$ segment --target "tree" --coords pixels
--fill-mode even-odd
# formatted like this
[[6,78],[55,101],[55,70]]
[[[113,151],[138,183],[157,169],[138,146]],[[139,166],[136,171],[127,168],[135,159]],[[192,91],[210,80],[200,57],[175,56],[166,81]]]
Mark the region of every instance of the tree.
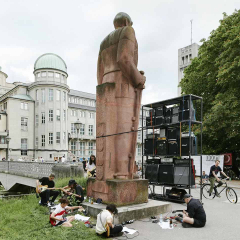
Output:
[[[223,18],[220,22],[220,26],[215,30],[212,31],[208,40],[204,39],[201,40],[202,44],[199,49],[199,53],[198,57],[193,59],[191,65],[185,69],[183,78],[180,84],[182,91],[186,94],[194,94],[203,97],[204,106],[203,109],[203,154],[218,154],[230,152],[238,152],[240,147],[240,10],[236,10],[233,14],[229,16],[223,12]],[[197,131],[199,135],[199,127]]]

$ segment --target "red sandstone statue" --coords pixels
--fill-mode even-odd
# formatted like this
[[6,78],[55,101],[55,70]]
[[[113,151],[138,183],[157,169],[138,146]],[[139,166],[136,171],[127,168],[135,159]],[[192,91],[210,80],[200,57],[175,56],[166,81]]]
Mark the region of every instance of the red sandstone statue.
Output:
[[114,24],[115,30],[108,35],[101,43],[98,59],[97,80],[98,80],[97,93],[97,162],[97,180],[102,181],[115,178],[126,179],[132,179],[135,171],[135,158],[137,135],[138,126],[142,92],[146,79],[143,70],[139,72],[137,68],[138,58],[138,45],[130,16],[125,13],[118,13],[114,20]]

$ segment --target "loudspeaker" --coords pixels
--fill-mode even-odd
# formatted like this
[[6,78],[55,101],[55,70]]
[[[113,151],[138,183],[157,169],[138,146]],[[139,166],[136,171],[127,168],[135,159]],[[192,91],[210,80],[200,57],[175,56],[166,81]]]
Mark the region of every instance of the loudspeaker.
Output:
[[159,167],[159,181],[157,181],[161,184],[168,184],[172,185],[174,182],[174,168],[173,164],[160,164]]
[[177,141],[168,141],[168,155],[176,156],[178,153],[178,145]]
[[166,137],[167,136],[166,133],[167,135],[166,130],[165,128],[161,128],[160,131],[160,137]]
[[180,102],[180,110],[183,110],[191,108],[190,107],[190,100],[183,100],[181,101]]
[[179,138],[180,130],[177,128],[168,128],[167,131],[168,140],[177,140]]
[[162,106],[155,109],[155,115],[158,116],[164,116],[165,112],[165,108],[166,107]]
[[166,108],[165,111],[165,115],[166,117],[170,117],[172,114],[172,108]]
[[174,169],[174,184],[179,185],[194,185],[195,183],[194,174],[191,166],[191,184],[189,184],[189,166],[185,165],[187,166],[175,166]]
[[154,159],[147,159],[146,162],[148,164],[160,164],[161,160],[162,159],[156,159],[158,158]]
[[148,139],[156,139],[160,137],[160,134],[147,134],[146,137]]
[[192,120],[196,120],[195,115],[195,111],[194,109],[188,110],[190,109],[186,110],[179,111],[179,121],[188,120],[190,119],[190,115],[191,113],[191,118]]
[[152,117],[146,117],[146,126],[154,126],[155,124],[155,117],[154,116]]
[[173,107],[172,110],[172,115],[178,114],[179,112],[179,107]]
[[144,154],[147,155],[155,155],[156,153],[155,154],[156,148],[156,140],[158,139],[145,139],[144,150]]
[[149,183],[158,183],[159,167],[159,165],[157,164],[149,164],[151,165],[146,165],[145,178],[149,180]]
[[183,196],[187,193],[186,190],[182,189],[172,188],[168,193],[168,198],[177,200],[183,200]]
[[161,125],[165,123],[165,121],[164,117],[160,116],[158,117],[156,117],[155,121],[156,125]]
[[158,140],[156,143],[156,149],[157,155],[163,156],[167,155],[168,151],[167,150],[167,141],[165,140]]
[[[182,138],[181,141],[181,155],[184,156],[188,156],[189,154],[189,137],[185,138]],[[195,139],[195,137],[191,137],[191,155],[197,155],[197,145]]]
[[165,119],[165,123],[171,123],[171,116],[167,117]]
[[177,114],[173,115],[172,116],[172,123],[178,123],[179,121],[179,115]]

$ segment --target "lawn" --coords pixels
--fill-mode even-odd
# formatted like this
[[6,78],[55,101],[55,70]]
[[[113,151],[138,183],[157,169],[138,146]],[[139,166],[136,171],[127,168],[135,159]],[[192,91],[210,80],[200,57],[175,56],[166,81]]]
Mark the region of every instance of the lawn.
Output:
[[[49,213],[48,208],[38,205],[39,198],[37,199],[35,195],[31,195],[20,198],[14,198],[6,200],[0,200],[0,240],[29,240],[46,239],[50,240],[71,239],[85,239],[89,240],[102,239],[96,235],[95,230],[85,227],[84,222],[74,221],[73,224],[73,228],[56,227],[52,227],[49,221]],[[69,179],[61,179],[56,182],[56,186],[63,186],[67,185]],[[83,179],[74,179],[78,182],[86,185],[86,181]]]

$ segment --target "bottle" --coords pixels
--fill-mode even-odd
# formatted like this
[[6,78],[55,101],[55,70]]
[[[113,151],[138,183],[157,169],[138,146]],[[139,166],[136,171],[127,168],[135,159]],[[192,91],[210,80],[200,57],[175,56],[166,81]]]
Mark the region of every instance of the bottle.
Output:
[[93,204],[93,197],[91,200],[91,204]]
[[173,228],[173,223],[171,218],[170,221],[170,228]]
[[91,203],[91,197],[89,197],[89,203]]
[[163,218],[161,213],[160,215],[159,222],[162,223],[163,222]]

